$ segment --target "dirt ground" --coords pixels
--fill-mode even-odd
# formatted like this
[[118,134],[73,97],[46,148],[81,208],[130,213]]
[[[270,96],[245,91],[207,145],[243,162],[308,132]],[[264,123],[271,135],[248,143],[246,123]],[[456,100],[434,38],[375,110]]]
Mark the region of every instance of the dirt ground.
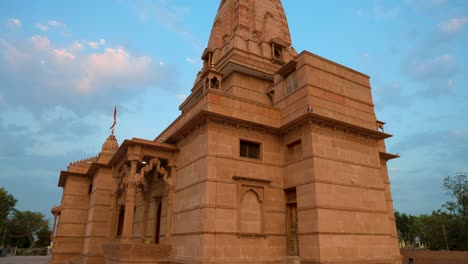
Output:
[[50,256],[17,256],[13,257],[0,257],[0,264],[47,264],[50,258]]

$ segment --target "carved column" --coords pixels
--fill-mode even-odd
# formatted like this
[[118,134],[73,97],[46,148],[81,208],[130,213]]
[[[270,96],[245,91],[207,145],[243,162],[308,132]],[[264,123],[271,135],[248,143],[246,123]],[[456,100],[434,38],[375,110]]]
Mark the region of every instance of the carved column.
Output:
[[137,165],[138,162],[134,159],[131,163],[130,173],[127,178],[127,183],[126,198],[125,209],[124,222],[121,241],[124,242],[130,242],[132,239],[133,233],[134,211],[136,199],[136,188],[137,188],[135,180]]

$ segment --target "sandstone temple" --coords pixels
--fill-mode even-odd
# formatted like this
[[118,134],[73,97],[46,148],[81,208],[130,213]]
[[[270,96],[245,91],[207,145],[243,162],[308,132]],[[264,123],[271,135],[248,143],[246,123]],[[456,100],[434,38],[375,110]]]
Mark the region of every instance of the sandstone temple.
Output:
[[306,51],[297,54],[293,47],[286,17],[280,0],[221,0],[207,46],[201,56],[203,67],[196,77],[190,96],[179,107],[182,114],[154,139],[126,139],[119,145],[114,135],[107,137],[98,156],[71,163],[60,175],[58,186],[63,188],[62,203],[51,210],[54,216],[52,263],[119,263],[123,264],[168,263],[401,263],[396,231],[386,162],[399,156],[386,152],[384,140],[392,136],[384,132],[384,123],[376,119],[372,97],[369,76]]

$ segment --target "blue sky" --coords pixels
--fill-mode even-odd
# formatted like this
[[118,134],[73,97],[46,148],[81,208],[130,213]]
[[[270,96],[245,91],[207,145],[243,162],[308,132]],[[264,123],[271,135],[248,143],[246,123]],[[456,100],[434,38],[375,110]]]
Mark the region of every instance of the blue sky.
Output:
[[[196,1],[172,0],[137,1],[16,1],[3,0],[0,4],[0,184],[17,198],[19,209],[40,211],[49,216],[51,206],[60,203],[62,189],[57,187],[59,173],[72,161],[96,155],[110,132],[114,104],[118,107],[117,137],[119,141],[134,137],[153,139],[179,115],[178,106],[189,92],[201,64],[199,59],[206,45],[219,1],[208,0]],[[385,130],[395,136],[387,141],[388,152],[399,153],[402,158],[389,162],[389,168],[395,209],[414,214],[428,213],[439,208],[448,198],[441,187],[443,178],[461,171],[468,171],[468,59],[466,44],[468,40],[468,0],[336,1],[283,0],[295,49],[299,52],[306,50],[370,75],[377,117],[387,123]]]

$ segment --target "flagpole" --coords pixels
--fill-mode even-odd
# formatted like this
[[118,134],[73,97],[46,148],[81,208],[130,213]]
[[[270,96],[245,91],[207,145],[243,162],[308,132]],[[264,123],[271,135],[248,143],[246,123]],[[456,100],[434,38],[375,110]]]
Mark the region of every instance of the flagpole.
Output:
[[114,120],[112,125],[110,129],[111,129],[111,134],[114,135],[114,131],[116,124],[116,118],[117,110],[115,105],[114,110]]

